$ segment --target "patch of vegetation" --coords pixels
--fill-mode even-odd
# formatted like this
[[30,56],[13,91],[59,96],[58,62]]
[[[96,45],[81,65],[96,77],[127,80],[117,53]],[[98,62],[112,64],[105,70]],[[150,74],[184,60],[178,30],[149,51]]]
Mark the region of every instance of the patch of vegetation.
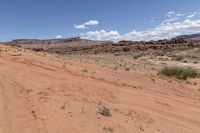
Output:
[[165,61],[165,58],[158,58],[158,60]]
[[167,68],[163,68],[159,73],[161,75],[167,76],[170,77],[176,77],[178,79],[185,80],[189,78],[194,78],[200,75],[199,74],[196,70],[190,68],[186,68],[172,67],[165,67]]
[[182,56],[177,56],[175,59],[175,61],[180,61],[184,60],[184,57]]
[[63,105],[62,104],[61,109],[65,109],[65,105]]
[[130,71],[130,68],[126,67],[125,70],[126,71]]
[[38,52],[43,51],[43,48],[34,48],[31,50]]
[[110,127],[104,127],[103,130],[107,132],[113,133],[114,131],[114,129]]
[[154,53],[154,56],[165,56],[165,53],[163,52],[158,52]]
[[134,59],[136,60],[143,56],[144,55],[140,54],[138,55],[134,55],[133,58]]
[[198,64],[198,62],[196,61],[194,62],[192,63],[194,64]]
[[99,113],[104,116],[107,117],[111,117],[112,115],[110,109],[104,106],[101,108],[99,108]]
[[88,73],[88,70],[87,69],[83,69],[82,72]]
[[188,47],[183,45],[178,45],[176,46],[171,49],[172,51],[177,50],[184,50],[188,49]]

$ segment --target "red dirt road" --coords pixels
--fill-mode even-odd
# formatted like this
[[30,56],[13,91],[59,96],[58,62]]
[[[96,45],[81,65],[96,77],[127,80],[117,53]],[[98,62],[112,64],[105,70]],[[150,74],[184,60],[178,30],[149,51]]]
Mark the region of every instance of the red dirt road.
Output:
[[[172,83],[154,76],[154,80],[149,76],[132,71],[114,70],[94,64],[89,64],[82,61],[58,57],[49,54],[33,52],[28,50],[22,50],[0,45],[0,133],[105,133],[109,132],[118,133],[198,133],[200,132],[200,83],[199,79],[195,79],[196,85],[183,82],[179,83],[174,80]],[[112,117],[105,117],[98,113],[99,109],[103,106],[108,107],[112,113]]]

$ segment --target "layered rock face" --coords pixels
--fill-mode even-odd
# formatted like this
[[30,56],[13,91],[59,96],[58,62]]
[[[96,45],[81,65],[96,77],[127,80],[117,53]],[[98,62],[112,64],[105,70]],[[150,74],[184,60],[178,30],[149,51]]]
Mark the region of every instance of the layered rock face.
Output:
[[31,49],[45,50],[54,49],[64,49],[70,47],[79,47],[84,46],[99,45],[103,43],[107,43],[109,42],[99,41],[94,41],[83,39],[79,38],[81,37],[77,37],[75,38],[59,39],[51,39],[45,40],[29,39],[21,39],[15,40],[8,42],[5,43],[5,44],[19,47]]
[[79,52],[88,53],[103,53],[110,52],[108,53],[123,52],[128,52],[142,50],[162,50],[169,49],[180,46],[189,47],[200,47],[200,41],[195,40],[190,40],[179,37],[169,40],[163,39],[165,40],[151,41],[121,41],[117,43],[116,43],[109,41],[95,41],[82,39],[78,37],[77,38],[61,39],[38,40],[31,39],[27,40],[28,39],[14,40],[5,44],[26,48],[38,51],[43,51],[61,53]]
[[195,34],[187,35],[178,36],[177,38],[184,38],[186,40],[200,40],[200,32],[199,34]]
[[51,52],[63,53],[68,52],[68,53],[73,52],[93,53],[106,53],[125,52],[137,51],[152,50],[161,50],[170,49],[176,47],[183,46],[187,48],[192,47],[200,47],[200,43],[197,41],[189,41],[185,40],[182,38],[173,38],[175,39],[167,40],[149,41],[121,41],[117,43],[109,42],[105,42],[100,45],[85,46],[75,47],[68,47],[64,49],[62,49],[52,48],[47,50]]

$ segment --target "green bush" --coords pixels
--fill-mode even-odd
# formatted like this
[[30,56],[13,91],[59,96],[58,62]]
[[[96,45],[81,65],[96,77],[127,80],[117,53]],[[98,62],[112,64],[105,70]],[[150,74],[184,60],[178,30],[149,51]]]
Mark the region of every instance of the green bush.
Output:
[[177,56],[175,59],[175,61],[180,61],[184,60],[184,57],[180,56]]
[[182,80],[185,80],[189,78],[194,78],[198,76],[199,75],[197,71],[190,68],[186,68],[172,67],[165,67],[167,68],[163,68],[159,73],[159,74],[170,77],[175,77]]
[[99,108],[99,113],[104,116],[106,117],[110,117],[112,115],[110,109],[104,106],[101,108]]

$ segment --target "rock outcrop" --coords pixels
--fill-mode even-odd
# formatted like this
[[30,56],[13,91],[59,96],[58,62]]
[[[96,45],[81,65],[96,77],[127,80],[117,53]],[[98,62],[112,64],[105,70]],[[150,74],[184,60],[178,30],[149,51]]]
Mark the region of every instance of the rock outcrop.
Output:
[[63,39],[59,39],[39,40],[34,40],[30,39],[28,40],[26,39],[14,40],[5,44],[31,49],[37,51],[41,51],[41,50],[49,52],[64,53],[72,53],[76,52],[83,53],[105,53],[110,52],[108,53],[123,52],[128,52],[142,50],[140,51],[147,50],[160,50],[171,49],[175,47],[200,47],[200,41],[195,41],[189,40],[179,37],[168,40],[164,39],[165,40],[151,41],[129,41],[123,40],[116,43],[108,41],[95,41],[82,39],[78,37],[77,38]]

